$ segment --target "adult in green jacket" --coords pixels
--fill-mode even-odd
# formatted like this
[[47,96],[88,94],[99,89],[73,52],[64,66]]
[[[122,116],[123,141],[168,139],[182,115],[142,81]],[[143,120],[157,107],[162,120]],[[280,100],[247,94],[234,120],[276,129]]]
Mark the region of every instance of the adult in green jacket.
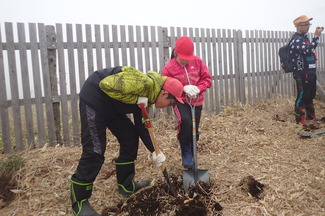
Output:
[[[177,101],[182,102],[181,96],[183,92],[183,85],[177,80],[173,78],[162,76],[156,72],[149,71],[145,74],[129,66],[109,68],[96,71],[90,75],[82,87],[80,93],[80,104],[81,132],[82,154],[76,171],[71,178],[71,192],[72,208],[74,215],[99,215],[90,205],[88,200],[91,196],[93,184],[104,162],[104,155],[106,148],[106,129],[109,129],[117,139],[120,145],[119,155],[115,162],[118,187],[118,192],[123,195],[129,195],[134,193],[141,188],[150,184],[149,180],[138,182],[134,181],[135,171],[135,165],[140,137],[146,147],[152,154],[153,160],[156,166],[160,166],[166,159],[165,155],[161,153],[157,155],[154,150],[149,133],[142,122],[142,114],[138,104],[143,104],[148,108],[155,103],[155,108],[162,108],[170,105]],[[133,114],[133,123],[127,114]]]

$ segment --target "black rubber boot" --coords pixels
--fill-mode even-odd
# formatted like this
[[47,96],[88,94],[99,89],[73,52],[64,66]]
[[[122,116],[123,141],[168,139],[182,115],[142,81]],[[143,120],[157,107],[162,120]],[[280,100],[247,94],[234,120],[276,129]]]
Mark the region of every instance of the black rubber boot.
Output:
[[71,198],[73,215],[78,216],[100,216],[91,206],[89,203],[88,199],[90,198],[92,193],[93,183],[84,183],[78,182],[72,179],[71,180]]
[[137,191],[144,187],[148,186],[150,183],[149,179],[144,181],[138,182],[133,181],[135,174],[135,166],[134,161],[132,162],[120,163],[116,163],[116,171],[118,186],[118,191],[120,195],[126,196],[134,194]]

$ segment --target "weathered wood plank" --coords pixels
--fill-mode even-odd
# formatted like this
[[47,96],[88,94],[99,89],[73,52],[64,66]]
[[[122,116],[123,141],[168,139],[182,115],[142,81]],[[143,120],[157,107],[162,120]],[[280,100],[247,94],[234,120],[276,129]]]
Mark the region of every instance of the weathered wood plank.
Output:
[[75,145],[79,145],[80,143],[79,122],[78,101],[79,98],[77,94],[76,81],[75,59],[74,52],[74,47],[72,46],[73,42],[73,29],[71,24],[67,24],[66,28],[67,32],[68,54],[69,77],[69,82],[71,98],[71,108],[70,106],[72,116],[73,144]]
[[256,71],[256,84],[257,98],[261,98],[262,97],[261,82],[261,75],[260,71],[262,71],[262,69],[260,65],[261,58],[262,54],[261,47],[261,31],[257,30],[256,31],[255,33],[256,37]]
[[[267,71],[266,68],[267,61],[266,60],[266,54],[265,47],[266,49],[266,44],[264,40],[265,40],[265,30],[261,31],[261,35],[260,40],[261,41],[260,46],[260,50],[261,50],[260,54],[261,68],[261,72],[263,72]],[[266,87],[265,82],[265,78],[264,73],[260,73],[261,83],[261,97],[265,97],[266,96],[265,87]]]
[[150,70],[152,70],[151,64],[151,60],[152,58],[150,53],[150,49],[149,34],[149,30],[148,26],[143,26],[143,33],[144,49],[144,60],[145,62],[144,67],[144,71],[146,72]]
[[[229,55],[228,56],[229,50],[227,45],[227,41],[224,40],[223,43],[223,80],[225,88],[224,91],[224,104],[225,106],[229,106],[229,79],[228,77],[229,71],[228,67]],[[224,29],[223,28],[222,33],[223,37],[226,37],[226,30]]]
[[256,62],[255,64],[256,58],[256,42],[255,44],[256,38],[256,31],[251,30],[250,34],[250,38],[252,38],[251,47],[251,62],[252,70],[251,68],[252,74],[252,103],[254,103],[256,101],[257,97],[257,90],[256,92],[257,87],[256,70]]
[[[234,37],[234,41],[239,39],[236,38],[237,35],[233,35],[231,34],[235,31],[230,29],[228,30],[227,30],[228,48],[228,70],[229,79],[228,81],[229,85],[228,87],[230,91],[229,94],[229,105],[234,105],[235,103],[235,84],[236,80],[235,77],[234,66],[233,62],[235,62],[234,57],[234,42],[230,39]],[[236,95],[238,96],[240,95]],[[236,97],[238,98],[240,97]]]
[[35,148],[34,129],[32,109],[31,96],[30,89],[31,91],[30,82],[30,77],[28,67],[27,52],[26,43],[25,26],[22,22],[17,24],[18,30],[19,52],[20,56],[21,74],[22,78],[24,109],[25,124],[26,128],[27,144],[28,149],[30,149]]
[[138,64],[137,65],[137,69],[142,72],[146,72],[144,70],[143,62],[142,43],[142,33],[141,26],[136,26],[136,44],[137,56],[137,60]]
[[40,66],[40,60],[38,56],[40,54],[38,53],[39,47],[38,49],[37,33],[36,24],[30,22],[29,27],[30,39],[31,49],[32,65],[33,77],[35,100],[36,111],[37,127],[38,142],[39,146],[37,147],[43,146],[45,143],[45,126],[44,111],[42,95],[41,77]]
[[119,52],[118,39],[118,30],[116,25],[114,25],[112,26],[112,30],[113,46],[113,51],[114,63],[113,67],[121,65],[120,64]]
[[86,51],[87,49],[87,56],[88,72],[88,76],[92,73],[94,72],[94,62],[93,55],[92,38],[92,29],[90,24],[86,24],[85,26],[86,30],[86,42],[87,46]]
[[158,67],[162,69],[167,62],[168,62],[169,58],[166,58],[165,60],[164,49],[164,35],[165,37],[163,30],[163,28],[162,27],[158,27],[158,45],[159,49],[158,47],[159,58],[160,60],[159,65]]
[[[56,35],[54,26],[46,26],[46,35],[47,49],[48,57],[49,71],[50,85],[51,93],[51,97],[58,97],[58,85],[57,70],[56,41]],[[54,120],[55,132],[56,140],[58,144],[62,145],[61,129],[60,108],[60,102],[58,101],[52,101]]]
[[120,26],[120,30],[121,42],[121,50],[122,66],[126,66],[128,65],[127,56],[127,48],[126,35],[126,31],[125,26]]
[[150,33],[151,37],[151,48],[152,64],[152,70],[158,72],[159,72],[158,65],[158,61],[159,59],[157,53],[157,45],[156,28],[153,26],[151,26],[150,29],[151,35]]
[[95,48],[96,52],[96,63],[97,65],[96,70],[104,69],[103,68],[102,52],[101,45],[101,32],[100,25],[95,25],[95,38],[96,50]]
[[251,55],[250,51],[251,47],[251,41],[250,32],[251,31],[247,30],[245,32],[246,39],[247,38],[249,39],[246,42],[246,64],[247,76],[246,80],[247,84],[247,101],[248,103],[252,103],[252,80],[251,63]]
[[[210,29],[207,29],[206,32],[207,41],[206,44],[207,49],[206,64],[209,69],[210,73],[213,79],[214,74],[214,71],[212,57],[213,59],[212,52],[213,46],[211,33]],[[214,112],[215,102],[215,98],[213,85],[208,89],[208,93],[209,97],[206,100],[208,105],[207,109],[209,114]],[[212,85],[213,83],[214,82],[212,78]]]
[[235,98],[234,100],[243,104],[246,104],[246,95],[245,97],[246,92],[245,75],[244,70],[243,55],[244,57],[243,44],[242,32],[243,31],[239,30],[233,32],[233,35],[236,35],[237,39],[234,43],[235,48],[234,46],[235,68],[235,81],[236,79],[235,86],[236,84],[235,89],[237,100]]
[[220,100],[219,96],[220,90],[219,79],[219,70],[220,70],[218,66],[219,58],[220,53],[218,52],[219,48],[219,45],[217,41],[217,34],[215,29],[212,29],[212,54],[213,58],[212,62],[213,74],[213,84],[211,88],[214,92],[214,100],[213,98],[214,104],[214,113],[217,114],[220,112]]
[[[85,81],[86,77],[85,70],[85,62],[84,55],[83,40],[83,36],[82,25],[80,24],[76,24],[76,29],[77,47],[78,65],[79,84],[79,88],[80,90],[82,86]],[[61,40],[61,44],[63,45],[63,40]],[[63,49],[63,46],[60,47]],[[62,34],[63,36],[63,33]]]
[[1,25],[0,28],[0,114],[1,124],[2,134],[3,150],[5,154],[9,154],[13,152],[11,140],[10,127],[9,115],[8,111],[7,94],[7,86],[5,76],[4,60],[2,44],[2,40]]
[[104,41],[105,57],[106,67],[104,68],[110,68],[112,65],[111,55],[110,38],[109,31],[109,27],[108,25],[104,25]]
[[219,67],[218,74],[219,76],[218,83],[220,87],[219,88],[219,93],[220,103],[219,101],[220,106],[220,110],[221,112],[224,108],[225,94],[224,85],[224,81],[223,74],[224,76],[223,64],[223,50],[222,52],[223,45],[221,41],[222,33],[223,32],[219,29],[217,29],[217,34],[218,52],[217,50],[218,56],[218,69]]
[[17,150],[22,150],[24,149],[24,145],[22,136],[23,132],[22,130],[21,113],[19,102],[19,95],[18,78],[18,74],[17,70],[16,63],[15,49],[13,45],[14,39],[13,27],[12,23],[5,23],[6,36],[6,40],[8,43],[8,51],[7,49],[8,57],[9,76],[10,80],[10,88],[11,92],[10,92],[12,100],[12,115],[14,123],[14,124],[15,146]]
[[39,40],[39,47],[41,60],[42,64],[41,63],[42,75],[42,80],[44,92],[45,108],[47,120],[47,125],[46,123],[48,134],[49,141],[50,146],[55,146],[57,143],[55,132],[54,117],[52,99],[52,95],[49,70],[48,54],[48,50],[46,38],[46,29],[44,25],[45,24],[40,23],[38,24]]
[[70,146],[71,144],[69,121],[70,117],[69,116],[69,112],[67,95],[67,84],[68,86],[66,75],[66,69],[65,54],[63,44],[63,29],[62,24],[56,24],[57,44],[58,59],[59,73],[59,79],[61,102],[61,113],[63,136],[63,145],[66,146]]
[[128,30],[129,44],[130,61],[130,66],[136,67],[135,52],[135,46],[134,31],[134,27],[132,26],[128,26]]

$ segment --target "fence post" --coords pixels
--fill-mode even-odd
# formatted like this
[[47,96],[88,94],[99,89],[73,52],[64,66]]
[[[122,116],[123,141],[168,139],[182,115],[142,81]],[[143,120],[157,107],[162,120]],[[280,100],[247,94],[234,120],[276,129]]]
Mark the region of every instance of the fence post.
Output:
[[[170,55],[169,50],[171,46],[171,39],[168,35],[168,30],[165,26],[163,29],[162,27],[163,44],[163,60],[164,64],[162,65],[161,66],[161,72],[166,63],[170,60]],[[172,107],[170,106],[166,108],[168,116],[171,116],[173,113]]]
[[60,105],[58,91],[58,80],[56,72],[57,67],[56,66],[57,58],[56,54],[57,50],[56,41],[56,37],[55,30],[54,26],[51,26],[47,25],[46,28],[46,38],[47,42],[48,58],[49,70],[51,89],[53,105],[54,122],[56,139],[58,144],[62,145],[61,130],[61,123],[60,116],[61,118],[60,109]]
[[[170,59],[169,52],[169,48],[171,47],[170,38],[169,36],[168,38],[168,29],[165,27],[158,27],[158,37],[159,55],[159,68],[160,66],[159,72],[161,73],[164,66],[169,60]],[[163,109],[168,115],[169,116],[171,115],[172,111],[170,107],[168,107]],[[154,114],[154,116],[158,116],[159,112],[159,110],[157,109],[155,109]]]
[[[163,39],[164,49],[164,59],[165,65],[170,59],[170,55],[169,50],[171,46],[171,40],[169,36],[168,35],[168,30],[165,26],[163,29],[163,35],[164,41]],[[163,68],[162,66],[161,70]]]
[[238,87],[236,91],[237,97],[238,98],[240,103],[245,104],[246,102],[246,98],[245,94],[246,92],[245,77],[243,60],[244,56],[243,51],[243,43],[242,32],[243,31],[239,30],[237,31],[236,32],[235,43],[235,47],[237,47],[237,51],[236,53],[237,57],[235,63],[235,74],[236,72],[235,79],[237,84],[236,84]]

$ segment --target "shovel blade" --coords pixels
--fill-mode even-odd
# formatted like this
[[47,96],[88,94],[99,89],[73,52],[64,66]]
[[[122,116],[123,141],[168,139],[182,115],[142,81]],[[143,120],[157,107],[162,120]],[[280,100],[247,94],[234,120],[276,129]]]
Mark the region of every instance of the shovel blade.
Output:
[[298,134],[303,137],[315,137],[320,136],[320,135],[325,133],[325,131],[318,131],[320,132],[311,133],[307,133],[299,132]]
[[170,179],[166,168],[163,169],[163,174],[166,181],[170,189],[171,194],[175,197],[179,196],[178,195],[176,187],[173,182],[172,183]]
[[198,169],[197,172],[197,179],[195,179],[195,177],[194,170],[190,169],[192,170],[184,170],[183,173],[183,185],[185,193],[187,193],[190,186],[195,186],[198,181],[203,182],[207,184],[210,184],[210,182],[208,170],[202,170]]

